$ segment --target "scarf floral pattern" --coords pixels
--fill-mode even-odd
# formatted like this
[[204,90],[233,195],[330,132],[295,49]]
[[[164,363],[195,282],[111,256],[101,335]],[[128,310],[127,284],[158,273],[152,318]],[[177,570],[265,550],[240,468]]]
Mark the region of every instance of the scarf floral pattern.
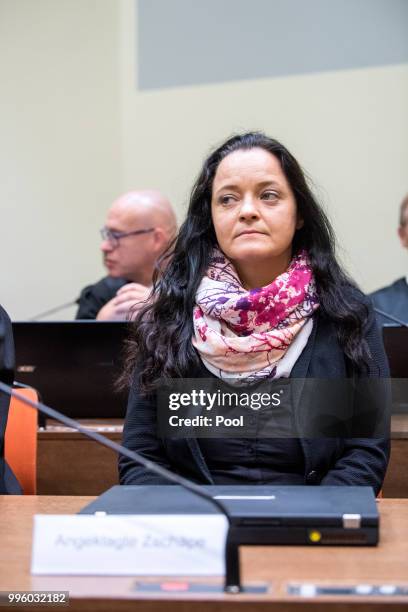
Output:
[[293,257],[288,269],[267,286],[250,290],[244,288],[233,265],[217,247],[213,253],[210,264],[197,290],[195,307],[193,312],[194,328],[193,344],[207,368],[221,378],[243,379],[248,382],[263,378],[275,378],[277,369],[277,364],[284,356],[294,339],[319,306],[314,278],[307,253],[303,251]]

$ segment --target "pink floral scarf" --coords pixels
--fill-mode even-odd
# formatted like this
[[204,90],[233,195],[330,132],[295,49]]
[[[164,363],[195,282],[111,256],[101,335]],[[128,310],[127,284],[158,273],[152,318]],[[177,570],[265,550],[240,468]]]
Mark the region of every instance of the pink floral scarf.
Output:
[[267,377],[273,378],[277,376],[277,364],[286,354],[293,341],[319,306],[314,279],[307,253],[302,251],[292,259],[288,269],[267,286],[249,291],[243,288],[237,273],[232,264],[219,249],[215,249],[209,267],[198,288],[193,315],[194,319],[194,332],[193,343],[206,367],[213,373],[222,378],[244,379],[248,382]]

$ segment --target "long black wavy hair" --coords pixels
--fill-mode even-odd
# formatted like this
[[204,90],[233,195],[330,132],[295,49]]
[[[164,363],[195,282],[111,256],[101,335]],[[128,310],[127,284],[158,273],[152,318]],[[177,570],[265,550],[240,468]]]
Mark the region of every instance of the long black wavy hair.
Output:
[[299,215],[304,222],[302,227],[296,231],[292,245],[293,255],[305,248],[308,252],[316,283],[321,313],[333,322],[336,328],[338,340],[346,355],[359,370],[364,368],[368,359],[368,349],[363,337],[363,329],[368,317],[368,310],[361,293],[340,266],[335,255],[335,241],[334,234],[328,219],[311,192],[299,163],[281,143],[257,131],[232,137],[214,151],[206,160],[192,190],[187,216],[175,240],[163,257],[169,262],[160,274],[155,275],[153,292],[154,300],[140,311],[135,320],[134,328],[127,349],[127,357],[122,382],[130,384],[134,368],[138,368],[140,390],[146,393],[155,389],[161,379],[191,376],[192,367],[199,365],[199,357],[192,344],[193,328],[193,310],[197,288],[207,268],[216,239],[211,213],[212,186],[216,171],[221,161],[233,151],[262,148],[276,157],[294,194]]

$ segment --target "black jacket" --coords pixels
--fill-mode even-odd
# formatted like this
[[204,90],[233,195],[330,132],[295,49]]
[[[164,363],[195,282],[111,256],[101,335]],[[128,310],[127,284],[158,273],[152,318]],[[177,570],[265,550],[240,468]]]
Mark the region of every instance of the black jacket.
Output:
[[[369,485],[378,493],[382,485],[389,458],[389,436],[387,423],[387,435],[381,438],[301,438],[305,469],[304,482],[308,485]],[[157,434],[155,397],[147,398],[138,393],[137,375],[129,396],[123,439],[124,446],[140,453],[146,458],[201,484],[213,484],[213,480],[196,439],[159,439]],[[292,370],[292,378],[344,378],[355,375],[338,342],[333,325],[320,314],[315,314],[313,330],[306,346]],[[372,309],[364,335],[372,356],[367,377],[388,377],[389,373],[387,361],[382,342]],[[120,456],[119,461],[120,484],[169,484],[126,457]],[[307,410],[300,397],[296,397],[293,410],[302,415],[307,415]],[[191,377],[197,377],[197,372],[192,372]],[[206,370],[207,379],[212,375]]]
[[120,288],[129,282],[122,278],[115,278],[108,276],[102,279],[93,285],[89,285],[82,290],[78,302],[78,310],[76,314],[76,319],[81,320],[85,319],[92,320],[96,319],[98,313],[104,305],[112,299]]
[[[8,315],[0,305],[0,380],[8,385],[12,385],[14,378],[14,347],[11,324]],[[10,399],[8,395],[0,392],[0,494],[21,494],[21,488],[14,475],[4,459],[4,436],[7,422]]]
[[[375,307],[386,313],[394,316],[408,324],[408,285],[405,278],[401,278],[390,285],[374,292],[369,295]],[[378,314],[377,315],[377,319],[380,325],[385,325],[389,326],[398,324],[387,318]]]

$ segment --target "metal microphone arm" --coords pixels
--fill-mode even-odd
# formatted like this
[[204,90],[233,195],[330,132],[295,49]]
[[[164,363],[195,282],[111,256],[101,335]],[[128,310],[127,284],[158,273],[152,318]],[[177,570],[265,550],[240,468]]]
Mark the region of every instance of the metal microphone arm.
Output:
[[408,327],[408,323],[407,323],[402,320],[379,309],[375,307],[374,306],[374,311],[384,317],[387,318],[392,321],[399,324],[401,326]]
[[80,298],[76,298],[76,299],[66,303],[60,305],[43,312],[40,313],[28,319],[30,321],[35,321],[43,318],[52,314],[54,314],[78,303]]

